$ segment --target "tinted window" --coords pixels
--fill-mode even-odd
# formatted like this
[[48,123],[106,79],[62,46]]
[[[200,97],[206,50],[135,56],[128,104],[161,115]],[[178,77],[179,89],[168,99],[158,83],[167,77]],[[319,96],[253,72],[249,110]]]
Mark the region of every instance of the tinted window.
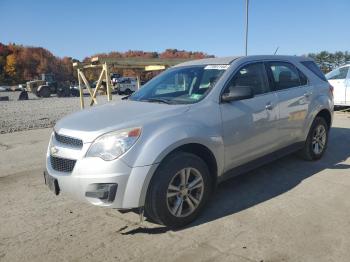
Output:
[[327,74],[326,77],[329,80],[342,79],[346,79],[349,68],[350,67],[341,67],[343,68],[339,68],[332,71]]
[[321,79],[325,81],[327,81],[327,79],[325,77],[323,73],[317,65],[312,61],[304,61],[300,63],[302,64],[310,70]]
[[277,90],[281,90],[289,88],[296,87],[301,85],[299,77],[299,73],[295,67],[291,64],[284,62],[270,62],[268,63],[270,70],[271,68],[272,76],[272,80],[274,83],[274,85]]
[[253,90],[255,95],[260,94],[266,93],[270,91],[269,88],[265,72],[265,68],[263,63],[253,63],[255,64],[250,64],[242,67],[234,76],[230,81],[228,85],[228,89],[224,92],[229,92],[229,90],[231,90],[236,87],[251,87]]
[[301,85],[304,86],[302,85],[306,85],[308,84],[308,80],[304,73],[303,73],[298,69],[297,69],[299,74],[300,82]]

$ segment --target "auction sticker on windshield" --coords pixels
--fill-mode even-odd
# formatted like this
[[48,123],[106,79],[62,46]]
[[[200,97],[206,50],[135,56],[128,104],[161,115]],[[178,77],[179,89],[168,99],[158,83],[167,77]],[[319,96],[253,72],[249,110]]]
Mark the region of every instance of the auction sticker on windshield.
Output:
[[219,70],[225,70],[229,68],[229,65],[208,65],[203,69],[208,70],[214,70],[212,69],[216,70],[214,69]]

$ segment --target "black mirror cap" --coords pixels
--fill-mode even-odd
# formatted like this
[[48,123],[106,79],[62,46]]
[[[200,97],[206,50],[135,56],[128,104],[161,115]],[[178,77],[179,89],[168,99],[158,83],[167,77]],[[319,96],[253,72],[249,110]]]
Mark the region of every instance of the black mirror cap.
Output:
[[253,98],[254,97],[254,93],[253,90],[250,86],[236,86],[228,93],[224,93],[221,98],[222,102],[228,102],[241,100]]

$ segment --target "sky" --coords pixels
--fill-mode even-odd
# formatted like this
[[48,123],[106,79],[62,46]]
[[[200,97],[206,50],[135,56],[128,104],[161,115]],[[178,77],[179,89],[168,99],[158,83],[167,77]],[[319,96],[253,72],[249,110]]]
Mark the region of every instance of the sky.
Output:
[[[28,46],[40,46],[48,49],[55,55],[61,57],[68,56],[79,59],[102,52],[135,50],[152,51],[162,51],[168,48],[182,49],[192,51],[200,51],[217,56],[244,55],[245,0],[117,0],[26,0],[0,0],[0,42],[22,44]],[[325,50],[330,51],[350,51],[349,17],[350,13],[350,0],[249,0],[249,25],[248,54],[273,54],[278,46],[278,54],[299,55]]]

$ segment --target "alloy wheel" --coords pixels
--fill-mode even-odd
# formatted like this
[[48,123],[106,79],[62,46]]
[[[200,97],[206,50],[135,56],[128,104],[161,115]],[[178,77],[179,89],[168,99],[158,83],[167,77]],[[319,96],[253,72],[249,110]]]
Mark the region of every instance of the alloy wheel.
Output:
[[201,174],[197,169],[190,167],[181,170],[177,172],[170,182],[167,191],[167,204],[168,208],[172,215],[179,217],[185,217],[193,213],[198,207],[201,202],[203,196],[204,188],[204,183],[203,178]]
[[315,129],[313,133],[312,142],[312,148],[313,152],[317,155],[321,154],[325,148],[327,136],[326,127],[325,129],[324,125],[318,125]]

